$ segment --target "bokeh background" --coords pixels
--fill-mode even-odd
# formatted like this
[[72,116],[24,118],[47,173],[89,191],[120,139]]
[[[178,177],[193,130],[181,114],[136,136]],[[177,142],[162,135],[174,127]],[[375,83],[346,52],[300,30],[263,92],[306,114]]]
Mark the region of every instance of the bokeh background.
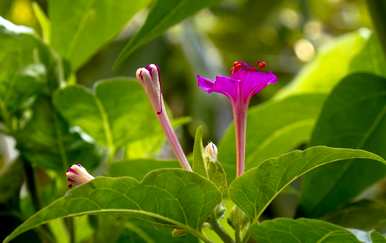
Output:
[[[134,76],[136,68],[151,63],[157,63],[161,66],[165,97],[175,117],[191,116],[193,122],[183,127],[185,149],[192,150],[192,134],[199,123],[206,123],[208,137],[216,142],[221,136],[231,120],[230,109],[224,99],[215,95],[209,97],[198,90],[195,83],[195,73],[213,76],[218,73],[228,73],[233,61],[242,59],[253,63],[257,60],[265,60],[268,64],[267,69],[273,70],[279,77],[279,83],[263,92],[253,99],[252,104],[257,104],[269,98],[278,90],[289,83],[303,67],[317,56],[320,49],[344,35],[362,28],[372,28],[365,0],[274,0],[268,1],[246,0],[224,0],[220,4],[205,10],[172,28],[165,34],[136,51],[118,68],[113,70],[112,65],[123,47],[145,20],[146,15],[143,11],[134,18],[127,29],[90,59],[75,75],[78,83],[90,86],[97,80],[117,76]],[[0,0],[0,15],[17,24],[31,26],[39,32],[39,24],[34,14],[32,0]],[[47,1],[38,0],[39,5],[47,12]],[[332,65],[324,68],[338,69],[343,67]]]

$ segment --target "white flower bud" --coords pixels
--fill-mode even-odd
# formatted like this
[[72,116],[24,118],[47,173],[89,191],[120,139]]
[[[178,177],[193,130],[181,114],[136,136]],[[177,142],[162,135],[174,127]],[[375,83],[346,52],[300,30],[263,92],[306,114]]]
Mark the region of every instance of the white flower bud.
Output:
[[217,162],[217,157],[218,151],[216,145],[214,143],[210,142],[205,148],[204,151],[204,155],[209,161],[214,163]]
[[67,170],[66,174],[68,187],[71,188],[74,186],[76,186],[84,184],[94,179],[94,177],[88,173],[88,171],[80,164],[74,164]]

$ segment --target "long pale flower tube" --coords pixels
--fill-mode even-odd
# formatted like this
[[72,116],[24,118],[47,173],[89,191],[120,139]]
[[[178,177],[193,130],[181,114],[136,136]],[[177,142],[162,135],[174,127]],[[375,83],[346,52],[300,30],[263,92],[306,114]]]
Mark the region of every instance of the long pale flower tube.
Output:
[[[242,175],[245,169],[245,154],[246,138],[247,116],[248,105],[252,96],[253,96],[270,84],[276,83],[277,79],[276,75],[271,72],[267,72],[259,71],[254,67],[243,61],[235,61],[232,68],[230,76],[217,75],[214,81],[203,76],[197,75],[198,86],[204,91],[208,93],[216,92],[225,95],[229,100],[232,106],[233,116],[235,125],[236,145],[236,175],[238,176]],[[257,62],[257,66],[261,69],[265,67],[265,62]]]
[[162,94],[160,80],[160,76],[158,67],[154,64],[150,64],[144,68],[137,69],[136,76],[144,88],[159,121],[161,125],[176,157],[179,161],[182,168],[188,171],[192,171],[191,167],[185,155],[169,119],[165,107]]

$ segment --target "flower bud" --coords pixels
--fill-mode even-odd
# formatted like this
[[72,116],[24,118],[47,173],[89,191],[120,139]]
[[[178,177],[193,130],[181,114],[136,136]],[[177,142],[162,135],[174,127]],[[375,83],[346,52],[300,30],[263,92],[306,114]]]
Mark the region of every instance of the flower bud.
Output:
[[67,184],[69,188],[87,183],[92,180],[94,179],[94,177],[88,173],[88,171],[80,164],[74,164],[67,170],[66,174],[67,180]]
[[204,157],[208,159],[209,161],[214,163],[217,162],[217,157],[218,151],[216,145],[213,143],[211,142],[205,147],[204,152]]

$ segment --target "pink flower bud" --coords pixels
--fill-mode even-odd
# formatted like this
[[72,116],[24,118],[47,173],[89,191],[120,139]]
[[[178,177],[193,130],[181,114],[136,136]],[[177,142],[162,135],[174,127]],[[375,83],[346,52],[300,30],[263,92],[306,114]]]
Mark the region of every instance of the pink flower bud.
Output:
[[176,157],[179,161],[182,168],[188,171],[192,171],[191,167],[182,148],[169,119],[164,103],[161,88],[160,71],[157,65],[153,64],[150,64],[145,67],[137,69],[136,73],[136,77],[144,88],[147,95],[167,138]]
[[92,180],[94,179],[94,177],[88,173],[88,171],[80,164],[74,164],[67,170],[66,174],[67,180],[67,184],[69,188],[87,183]]

